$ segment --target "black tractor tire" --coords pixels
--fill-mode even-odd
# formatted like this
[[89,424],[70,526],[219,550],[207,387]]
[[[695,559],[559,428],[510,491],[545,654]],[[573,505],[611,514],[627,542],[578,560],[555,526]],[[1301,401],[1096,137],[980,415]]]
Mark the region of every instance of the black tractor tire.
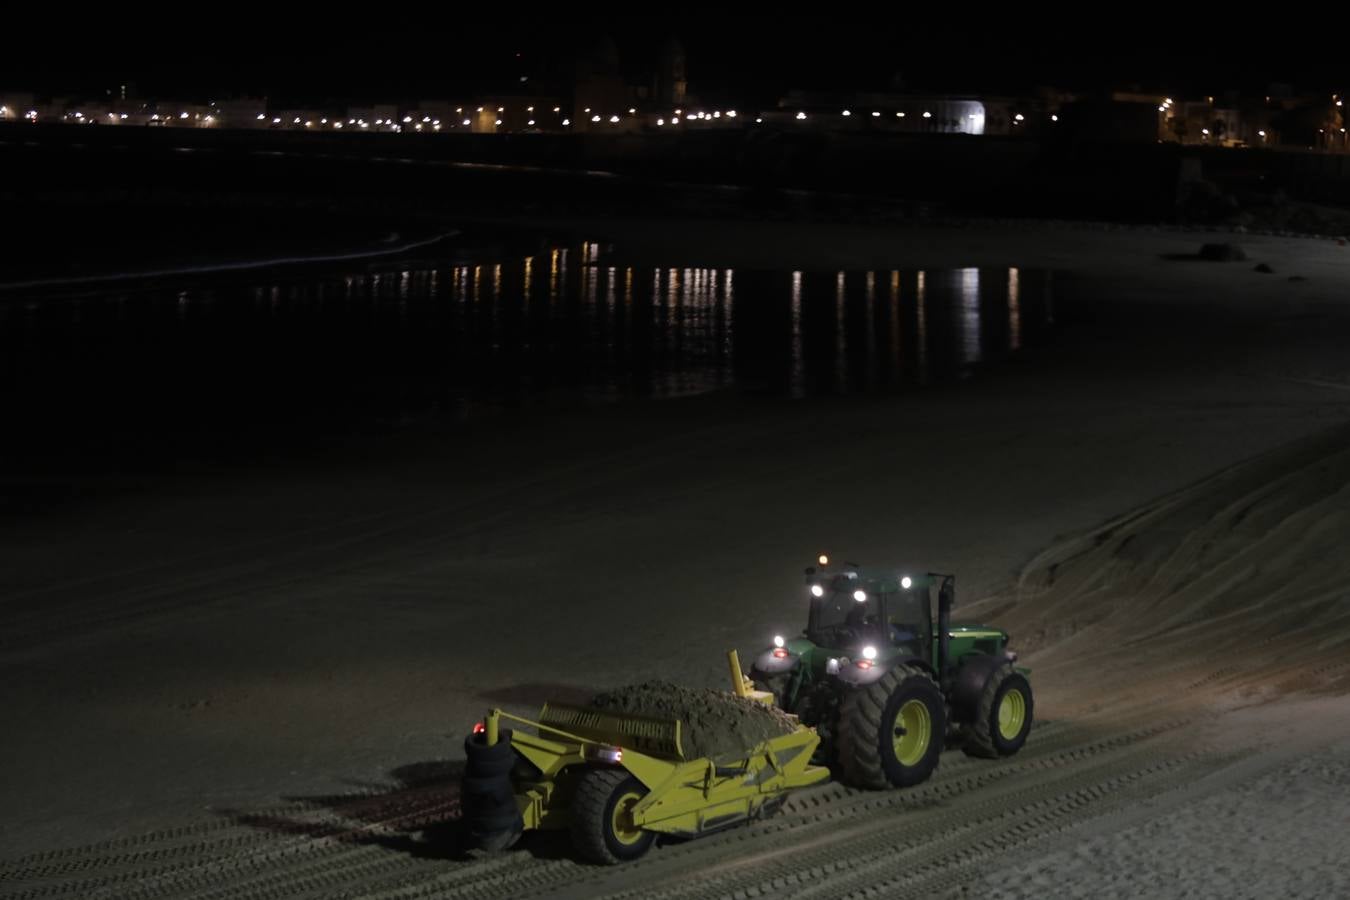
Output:
[[472,734],[466,737],[464,745],[465,749],[467,773],[477,777],[485,777],[508,774],[519,759],[511,745],[511,730],[503,729],[496,744],[488,746],[484,734]]
[[640,858],[649,850],[656,837],[655,832],[625,833],[615,823],[623,814],[615,808],[621,804],[628,805],[646,795],[647,789],[638,779],[619,768],[591,768],[578,781],[572,803],[570,828],[574,846],[580,856],[591,863],[611,865]]
[[[872,789],[913,786],[927,780],[936,768],[944,745],[947,715],[945,701],[938,685],[928,673],[919,668],[899,665],[870,686],[847,691],[841,704],[838,731],[838,755],[844,781],[856,787]],[[905,759],[900,759],[896,738],[906,737],[900,726],[902,708],[910,718],[917,718],[916,740],[926,732],[928,741],[907,749]]]
[[[1025,744],[1032,725],[1034,706],[1032,690],[1028,680],[1009,663],[998,668],[990,675],[980,696],[973,719],[965,729],[966,737],[963,749],[967,755],[983,758],[998,758],[1014,755]],[[1013,693],[1020,694],[1020,701],[1008,696]]]
[[512,747],[510,730],[503,729],[497,743],[489,746],[485,734],[471,734],[465,739],[466,764],[461,783],[462,820],[470,845],[485,850],[503,850],[513,845],[523,833],[523,819],[518,809],[510,773],[520,759]]

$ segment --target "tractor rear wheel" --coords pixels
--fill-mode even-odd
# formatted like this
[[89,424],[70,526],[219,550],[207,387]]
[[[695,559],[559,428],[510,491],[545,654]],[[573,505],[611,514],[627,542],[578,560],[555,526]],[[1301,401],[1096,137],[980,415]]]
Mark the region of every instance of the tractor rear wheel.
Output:
[[937,767],[946,731],[946,705],[940,689],[934,679],[921,669],[901,665],[893,669],[872,685],[846,692],[839,714],[838,754],[845,781],[857,787],[876,789],[912,786],[925,781]]
[[645,854],[654,842],[656,834],[633,825],[632,809],[649,792],[642,783],[623,769],[593,768],[585,773],[578,782],[571,806],[571,832],[574,845],[580,855],[589,861],[606,866],[635,859]]
[[1028,680],[1009,663],[995,670],[988,679],[979,700],[973,720],[968,727],[964,750],[968,755],[985,758],[996,758],[1014,755],[1024,745],[1032,725],[1033,713],[1033,694]]

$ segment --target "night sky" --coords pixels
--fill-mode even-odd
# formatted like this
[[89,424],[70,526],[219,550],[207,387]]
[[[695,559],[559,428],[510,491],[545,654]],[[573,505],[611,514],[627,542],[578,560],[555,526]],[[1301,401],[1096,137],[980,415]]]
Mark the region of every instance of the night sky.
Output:
[[389,99],[454,96],[511,89],[523,73],[543,88],[564,78],[576,51],[596,46],[604,33],[614,37],[625,71],[640,74],[668,36],[677,35],[687,49],[691,91],[708,102],[767,105],[791,88],[883,90],[898,86],[915,90],[1019,93],[1045,84],[1079,90],[1124,89],[1199,94],[1235,89],[1261,94],[1270,82],[1292,83],[1298,90],[1339,91],[1350,77],[1343,52],[1350,34],[1344,24],[1328,19],[1320,32],[1306,16],[1286,25],[1280,21],[1211,22],[1178,20],[1169,13],[1132,8],[1108,24],[1087,24],[1112,7],[1066,7],[1055,16],[991,19],[980,14],[921,18],[899,13],[829,16],[799,12],[725,12],[669,6],[670,16],[632,15],[637,4],[565,15],[541,12],[465,14],[451,7],[423,13],[363,7],[359,14],[333,10],[330,17],[301,22],[235,6],[207,13],[205,24],[161,16],[146,25],[107,15],[56,21],[31,18],[6,27],[30,35],[26,41],[5,40],[0,60],[0,87],[67,93],[96,93],[130,81],[145,95],[178,95],[203,100],[234,93],[267,94],[276,100]]

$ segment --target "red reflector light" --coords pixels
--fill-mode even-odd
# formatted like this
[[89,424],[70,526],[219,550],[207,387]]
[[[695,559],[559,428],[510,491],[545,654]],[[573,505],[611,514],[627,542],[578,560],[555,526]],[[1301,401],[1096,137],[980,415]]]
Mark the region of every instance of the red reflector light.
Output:
[[476,735],[485,733],[486,728],[484,723],[480,721],[476,723],[473,727],[473,733]]
[[861,669],[869,669],[872,665],[872,661],[867,659],[861,659],[856,661],[856,666]]
[[784,648],[777,648],[773,650],[773,656],[776,658],[786,658],[788,655],[788,651]]

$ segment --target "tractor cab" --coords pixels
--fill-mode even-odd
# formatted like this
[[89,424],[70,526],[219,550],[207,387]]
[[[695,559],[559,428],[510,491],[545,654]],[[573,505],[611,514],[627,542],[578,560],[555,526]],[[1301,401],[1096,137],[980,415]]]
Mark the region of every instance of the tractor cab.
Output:
[[931,601],[932,578],[926,575],[906,576],[891,570],[845,566],[832,569],[822,567],[807,569],[807,583],[811,597],[806,636],[816,646],[837,651],[834,655],[854,655],[864,646],[875,647],[882,659],[897,655],[931,661],[932,636]]

